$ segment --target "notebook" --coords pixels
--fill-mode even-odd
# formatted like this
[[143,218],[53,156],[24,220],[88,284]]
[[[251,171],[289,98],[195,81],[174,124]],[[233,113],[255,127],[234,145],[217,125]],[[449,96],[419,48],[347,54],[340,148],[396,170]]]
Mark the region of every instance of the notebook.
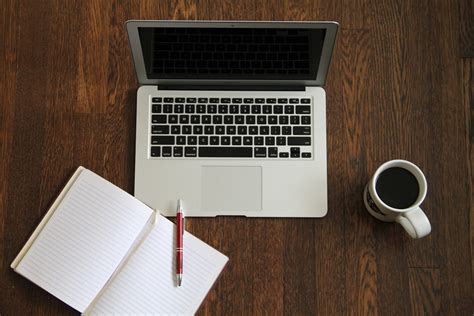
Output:
[[197,310],[228,261],[227,257],[187,232],[184,236],[185,251],[183,284],[178,289],[175,278],[175,225],[146,205],[124,191],[87,169],[79,167],[11,265],[15,271],[58,298],[78,311],[85,314],[194,314]]

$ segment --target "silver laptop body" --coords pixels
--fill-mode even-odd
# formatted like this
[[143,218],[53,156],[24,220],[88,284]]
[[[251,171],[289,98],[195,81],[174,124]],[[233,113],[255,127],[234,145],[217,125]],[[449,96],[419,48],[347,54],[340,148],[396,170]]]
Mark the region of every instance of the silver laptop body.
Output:
[[177,21],[128,21],[126,25],[138,80],[135,177],[135,197],[167,216],[175,216],[177,198],[183,199],[187,216],[217,216],[221,215],[259,217],[323,217],[327,212],[326,114],[325,82],[335,41],[338,25],[334,22],[251,22]]

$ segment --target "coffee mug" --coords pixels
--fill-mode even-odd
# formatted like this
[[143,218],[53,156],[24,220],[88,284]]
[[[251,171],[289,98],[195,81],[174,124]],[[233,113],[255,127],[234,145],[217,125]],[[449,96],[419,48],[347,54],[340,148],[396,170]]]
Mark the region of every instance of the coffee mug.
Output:
[[412,238],[421,238],[427,235],[431,232],[431,225],[426,215],[420,207],[420,204],[424,201],[427,191],[427,184],[426,179],[423,173],[417,166],[410,162],[405,160],[391,160],[381,165],[376,171],[365,188],[364,193],[364,203],[368,212],[377,219],[387,222],[397,222],[405,229]]

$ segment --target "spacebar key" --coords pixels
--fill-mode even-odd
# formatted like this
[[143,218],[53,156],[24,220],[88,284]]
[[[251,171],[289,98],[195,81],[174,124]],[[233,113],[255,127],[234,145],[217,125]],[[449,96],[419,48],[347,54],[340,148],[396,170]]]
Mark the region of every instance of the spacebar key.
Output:
[[252,147],[199,147],[199,157],[236,157],[240,158],[245,157],[252,157]]

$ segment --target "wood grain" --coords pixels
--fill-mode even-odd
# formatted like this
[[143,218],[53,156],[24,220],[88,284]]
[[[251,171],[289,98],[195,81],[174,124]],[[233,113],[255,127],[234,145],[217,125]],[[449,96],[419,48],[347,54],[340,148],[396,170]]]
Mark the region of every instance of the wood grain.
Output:
[[[469,315],[473,312],[474,231],[473,216],[473,148],[472,115],[474,107],[472,1],[384,0],[294,0],[242,0],[113,1],[3,0],[0,6],[0,248],[0,315],[34,315],[77,314],[72,309],[12,271],[9,265],[76,167],[83,164],[131,193],[134,189],[136,78],[123,24],[129,19],[286,20],[336,20],[341,26],[327,83],[328,215],[322,219],[260,219],[234,218],[190,219],[188,228],[192,233],[230,257],[228,265],[200,308],[200,315],[310,315],[379,314],[383,315],[428,314]],[[432,235],[420,240],[411,240],[397,224],[378,222],[367,214],[362,203],[362,190],[371,175],[382,162],[396,158],[408,159],[421,167],[428,180],[428,196],[422,206],[432,223]]]

